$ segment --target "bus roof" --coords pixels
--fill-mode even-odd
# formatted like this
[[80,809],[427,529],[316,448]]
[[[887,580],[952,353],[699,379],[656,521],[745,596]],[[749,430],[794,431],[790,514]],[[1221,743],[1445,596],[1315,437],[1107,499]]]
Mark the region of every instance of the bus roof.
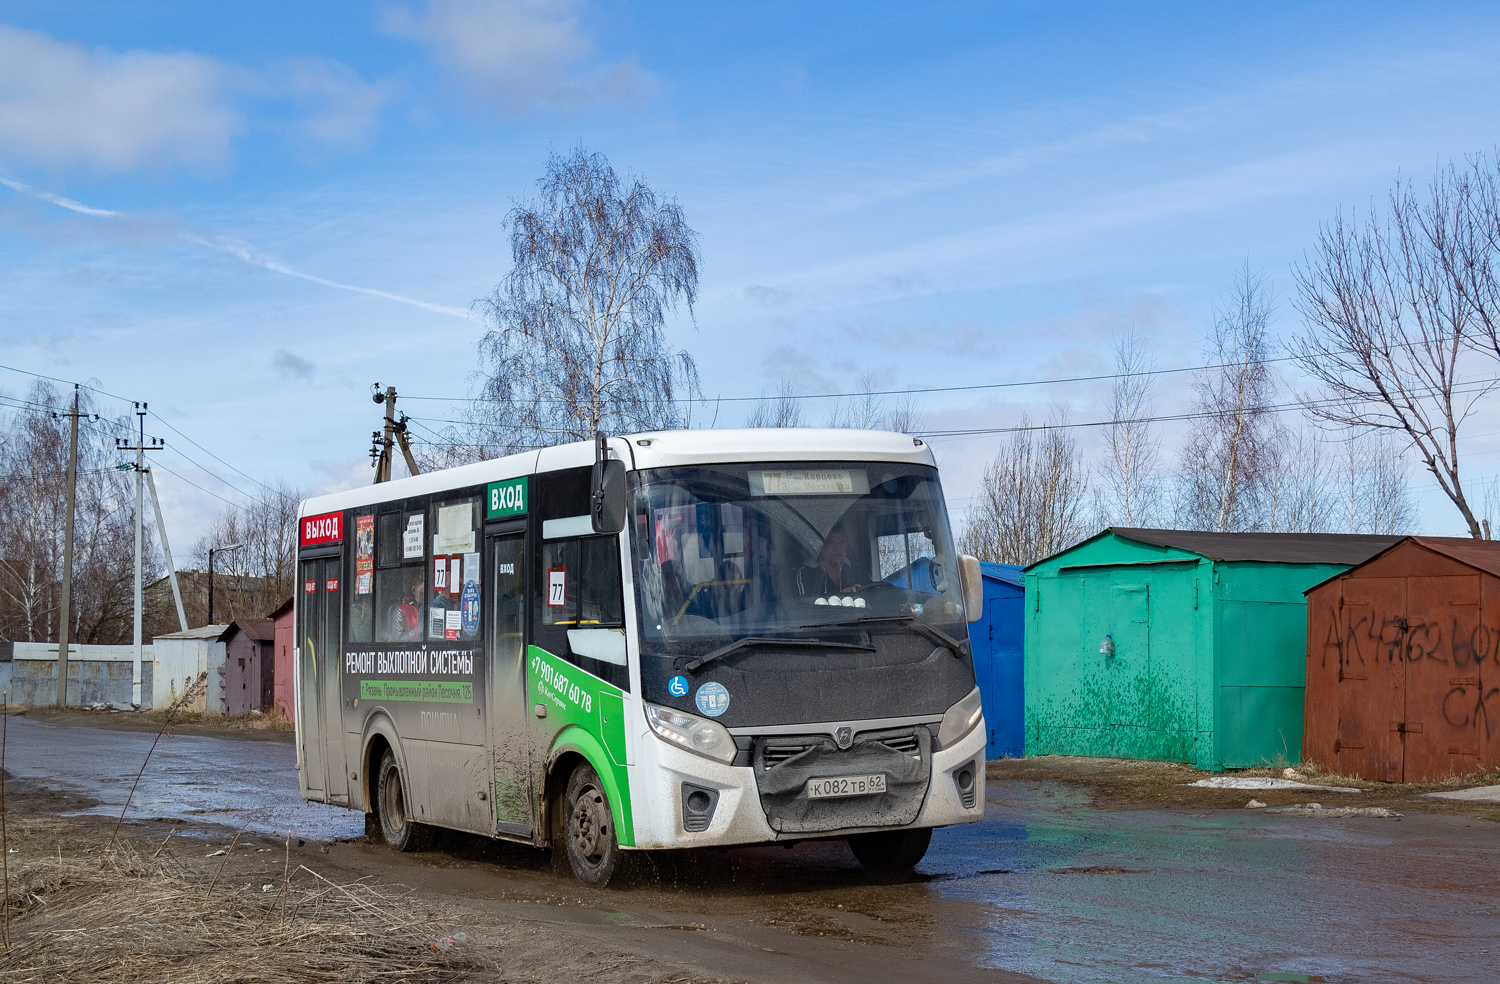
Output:
[[[840,429],[789,428],[754,428],[650,432],[610,438],[611,450],[634,470],[684,465],[765,461],[883,461],[933,466],[935,462],[929,446],[918,438],[892,432]],[[594,443],[585,441],[541,449],[374,485],[363,486],[304,500],[298,516],[310,516],[543,472],[591,464],[594,459]]]

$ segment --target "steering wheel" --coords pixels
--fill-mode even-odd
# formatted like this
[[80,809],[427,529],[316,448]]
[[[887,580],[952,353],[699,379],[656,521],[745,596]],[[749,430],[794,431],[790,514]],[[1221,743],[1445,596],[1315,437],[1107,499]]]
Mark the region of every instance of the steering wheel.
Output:
[[871,595],[882,594],[894,590],[899,590],[898,586],[887,581],[879,580],[862,586],[852,593],[856,595]]

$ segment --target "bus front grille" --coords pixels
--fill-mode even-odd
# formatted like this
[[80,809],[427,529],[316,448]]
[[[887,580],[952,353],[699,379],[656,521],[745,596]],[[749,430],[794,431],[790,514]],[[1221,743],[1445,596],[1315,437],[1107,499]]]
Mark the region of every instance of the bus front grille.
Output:
[[809,741],[801,744],[780,744],[763,746],[763,758],[767,767],[774,767],[808,750],[816,742]]
[[[763,810],[772,829],[781,834],[819,833],[848,829],[907,825],[917,817],[931,778],[931,732],[924,726],[857,734],[850,748],[840,750],[829,735],[769,736],[754,739],[751,757]],[[806,792],[809,779],[880,774],[886,776],[886,791],[880,794],[834,799],[809,799]]]

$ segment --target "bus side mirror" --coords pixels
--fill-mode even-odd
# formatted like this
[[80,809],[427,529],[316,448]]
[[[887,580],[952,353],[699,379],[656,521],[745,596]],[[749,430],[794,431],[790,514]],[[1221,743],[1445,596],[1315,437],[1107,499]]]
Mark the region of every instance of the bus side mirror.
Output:
[[596,534],[617,534],[624,528],[627,508],[626,485],[626,469],[623,461],[606,457],[607,444],[603,434],[598,434],[598,452],[593,469],[591,484],[591,508],[592,528]]
[[983,595],[981,569],[979,560],[971,555],[959,555],[958,566],[959,579],[967,620],[969,624],[978,621],[983,615]]

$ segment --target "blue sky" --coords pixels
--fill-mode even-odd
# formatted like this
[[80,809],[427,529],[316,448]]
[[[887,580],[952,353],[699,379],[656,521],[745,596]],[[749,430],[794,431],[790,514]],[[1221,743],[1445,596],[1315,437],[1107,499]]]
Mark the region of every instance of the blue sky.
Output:
[[[1201,330],[1238,267],[1264,269],[1278,292],[1281,334],[1296,331],[1289,270],[1335,210],[1383,196],[1398,173],[1423,177],[1441,160],[1494,148],[1500,128],[1500,9],[1478,4],[712,4],[461,0],[311,4],[51,3],[0,3],[0,199],[0,362],[138,399],[245,474],[319,490],[369,481],[367,442],[380,412],[367,395],[376,379],[410,396],[460,398],[471,390],[482,323],[469,310],[509,269],[503,217],[539,176],[549,151],[585,145],[679,200],[703,241],[697,327],[679,319],[672,337],[696,356],[709,396],[756,396],[785,376],[802,393],[849,391],[865,373],[894,388],[981,384],[1108,371],[1113,337],[1135,329],[1162,367],[1198,363]],[[1097,418],[1105,395],[1094,385],[923,396],[929,428],[1002,426],[1063,401],[1076,419]],[[161,463],[229,500],[256,487],[158,425],[170,446]],[[958,511],[999,437],[935,441]],[[219,502],[170,475],[159,476],[175,538],[192,540]],[[1476,474],[1494,472],[1500,416],[1483,413],[1468,448]],[[1427,529],[1457,533],[1456,512],[1418,475]],[[402,408],[438,428],[453,406],[415,399]],[[1186,400],[1180,377],[1167,377],[1157,402],[1167,412]],[[0,370],[0,394],[19,396],[29,380]],[[720,404],[719,425],[739,423],[750,403]]]

